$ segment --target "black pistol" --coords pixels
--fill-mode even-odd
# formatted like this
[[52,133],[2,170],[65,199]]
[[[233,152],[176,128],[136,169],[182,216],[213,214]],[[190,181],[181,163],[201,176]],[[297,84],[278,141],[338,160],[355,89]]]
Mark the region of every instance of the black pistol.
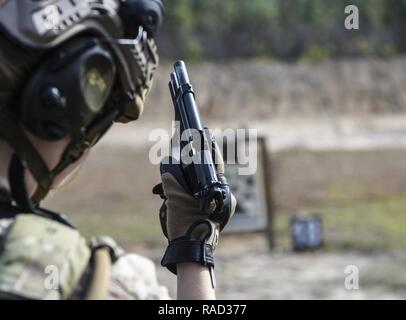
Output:
[[180,163],[182,167],[185,178],[195,198],[200,199],[201,208],[206,210],[213,200],[216,206],[213,213],[218,213],[222,211],[226,198],[225,186],[220,180],[217,174],[215,165],[213,148],[214,144],[214,138],[208,129],[203,126],[195,96],[184,61],[177,61],[174,65],[174,71],[170,77],[169,87],[175,110],[175,120],[179,122],[180,151],[184,152],[186,150],[189,161],[185,161],[183,156],[180,157]]

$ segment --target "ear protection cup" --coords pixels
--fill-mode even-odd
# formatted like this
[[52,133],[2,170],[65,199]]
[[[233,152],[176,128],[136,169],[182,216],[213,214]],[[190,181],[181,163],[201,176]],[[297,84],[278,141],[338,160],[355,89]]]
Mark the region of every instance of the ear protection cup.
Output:
[[20,105],[20,118],[22,123],[31,133],[45,140],[58,140],[67,136],[80,137],[85,133],[87,127],[100,112],[108,99],[115,83],[116,75],[116,70],[114,59],[108,49],[103,46],[96,40],[84,41],[80,38],[68,44],[46,59],[35,73],[24,90]]

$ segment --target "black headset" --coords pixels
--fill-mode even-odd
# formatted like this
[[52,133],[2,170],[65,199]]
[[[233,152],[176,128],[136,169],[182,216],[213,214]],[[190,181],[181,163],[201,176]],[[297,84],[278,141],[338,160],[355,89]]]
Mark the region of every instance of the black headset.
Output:
[[[26,212],[31,212],[54,219],[71,226],[64,217],[46,210],[38,208],[38,204],[50,190],[55,176],[80,157],[87,148],[97,142],[114,121],[123,122],[134,120],[139,116],[138,103],[150,86],[153,74],[158,63],[157,50],[153,39],[162,23],[163,13],[163,6],[160,0],[48,0],[0,1],[0,30],[9,38],[20,45],[27,52],[31,52],[36,68],[27,80],[21,94],[1,120],[0,132],[18,152],[14,154],[9,171],[9,178],[13,200]],[[70,136],[72,140],[65,150],[58,165],[51,170],[47,166],[24,132],[23,127],[27,128],[34,135],[45,140],[54,141]],[[38,187],[32,202],[25,189],[25,172],[28,168],[38,183]],[[51,13],[59,17],[51,28],[43,28]],[[24,127],[19,126],[20,121]]]
[[87,40],[78,38],[63,46],[44,60],[39,68],[30,80],[23,93],[20,105],[20,120],[34,135],[46,140],[59,140],[68,135],[78,136],[85,133],[85,129],[102,109],[110,95],[116,79],[116,69],[114,59],[108,48],[95,39]]
[[[67,136],[79,137],[85,133],[86,129],[109,101],[115,89],[120,71],[117,62],[117,56],[106,39],[89,35],[84,31],[59,45],[43,55],[38,68],[29,80],[22,93],[19,105],[18,115],[21,122],[28,128],[30,132],[43,139],[53,141],[61,139]],[[162,23],[163,13],[163,6],[160,0],[122,0],[117,11],[121,21],[124,38],[134,39],[138,34],[141,25],[149,37],[154,37]],[[134,76],[130,67],[130,77]]]

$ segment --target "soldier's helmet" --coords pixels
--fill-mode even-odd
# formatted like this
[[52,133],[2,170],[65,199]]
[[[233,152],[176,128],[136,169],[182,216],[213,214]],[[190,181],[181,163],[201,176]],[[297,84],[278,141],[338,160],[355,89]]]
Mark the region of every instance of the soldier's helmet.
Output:
[[[25,162],[39,185],[33,200],[37,203],[48,193],[55,176],[82,156],[84,151],[96,143],[114,122],[128,122],[138,119],[142,112],[145,98],[151,87],[154,73],[158,64],[158,56],[154,38],[162,24],[163,8],[161,0],[0,0],[0,138],[5,139]],[[48,141],[56,141],[70,136],[70,143],[56,168],[49,171],[27,137],[26,132]]]

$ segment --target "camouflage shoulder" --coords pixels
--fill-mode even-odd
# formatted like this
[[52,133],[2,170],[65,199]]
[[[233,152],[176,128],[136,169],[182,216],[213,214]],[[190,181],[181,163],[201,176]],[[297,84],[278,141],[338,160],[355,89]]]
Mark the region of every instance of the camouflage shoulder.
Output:
[[155,265],[153,261],[145,257],[132,253],[125,253],[114,264],[112,270],[112,275],[108,293],[107,299],[132,300],[169,300],[170,298],[167,288],[159,284],[158,282]]
[[167,289],[158,283],[155,265],[151,260],[136,254],[127,253],[110,237],[95,237],[88,243],[77,230],[69,228],[54,221],[30,214],[21,214],[12,219],[0,219],[0,299],[14,298],[29,299],[84,299],[92,272],[92,253],[101,248],[108,248],[111,258],[111,276],[108,285],[106,299],[135,299],[139,300],[154,299],[170,299]]
[[78,285],[89,263],[91,251],[85,239],[75,230],[54,221],[31,214],[19,214],[13,220],[6,219],[0,220],[0,298],[7,298],[12,297],[26,299],[67,299],[71,297]]

